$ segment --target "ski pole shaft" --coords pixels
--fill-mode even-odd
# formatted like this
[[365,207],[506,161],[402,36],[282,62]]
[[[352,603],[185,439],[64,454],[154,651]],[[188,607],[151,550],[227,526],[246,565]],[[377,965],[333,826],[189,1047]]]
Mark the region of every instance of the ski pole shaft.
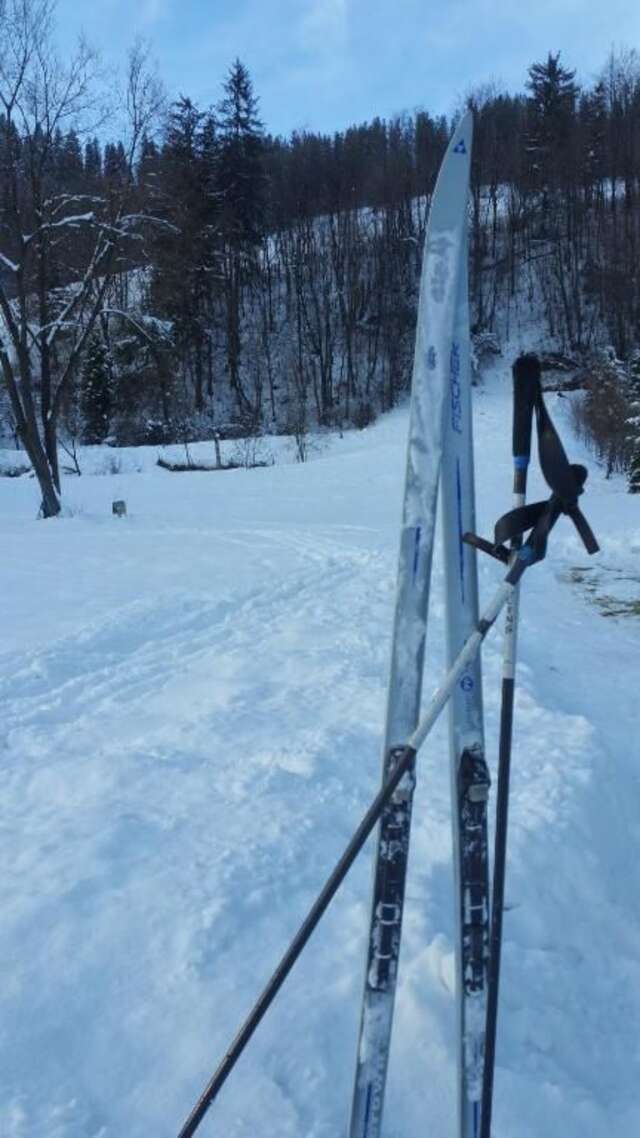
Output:
[[287,950],[180,1131],[177,1138],[192,1138],[312,934],[403,777],[411,767],[417,753],[449,699],[455,686],[479,650],[484,639],[513,592],[514,586],[505,581],[499,588],[480,621],[432,698],[422,719],[406,745],[393,749],[398,757],[393,771],[376,796]]
[[394,748],[396,763],[393,772],[376,796],[290,945],[187,1120],[180,1131],[178,1138],[190,1138],[194,1134],[299,956],[345,877],[350,867],[371,833],[386,805],[404,776],[411,767],[415,759],[415,751],[409,746]]
[[489,953],[483,1082],[480,1138],[490,1138],[495,1061],[495,1056],[504,900],[512,732],[515,686],[514,676],[519,597],[519,584],[516,584],[507,606],[501,701],[494,857]]
[[[480,1138],[490,1138],[491,1127],[503,921],[513,716],[515,689],[515,669],[519,612],[519,583],[516,584],[506,606],[501,701],[493,881],[485,1038]],[[513,373],[514,385],[513,420],[514,510],[525,505],[527,476],[530,455],[533,413],[539,374],[537,362],[530,368],[521,369],[517,360]],[[512,562],[522,544],[522,538],[520,534],[511,540]]]

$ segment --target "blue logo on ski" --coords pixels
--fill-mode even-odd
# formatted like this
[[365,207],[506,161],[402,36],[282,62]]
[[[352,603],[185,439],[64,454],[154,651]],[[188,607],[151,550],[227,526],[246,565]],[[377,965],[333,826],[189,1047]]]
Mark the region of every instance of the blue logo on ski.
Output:
[[466,155],[467,151],[464,139],[461,139],[452,152],[456,154]]

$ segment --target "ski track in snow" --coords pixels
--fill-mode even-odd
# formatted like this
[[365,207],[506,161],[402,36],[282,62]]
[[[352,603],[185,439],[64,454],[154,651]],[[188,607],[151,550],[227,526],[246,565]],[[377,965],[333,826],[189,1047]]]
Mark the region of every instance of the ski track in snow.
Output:
[[[69,484],[78,516],[46,525],[30,521],[25,487],[0,486],[0,512],[11,554],[0,567],[4,652],[0,657],[1,908],[0,1137],[17,1138],[167,1138],[174,1136],[378,787],[407,417],[398,412],[310,464],[198,478],[142,474],[92,480]],[[524,583],[495,1100],[494,1138],[613,1138],[639,1132],[640,929],[637,916],[638,776],[636,753],[639,621],[600,617],[571,571],[588,562],[567,522],[559,523],[546,565],[532,569]],[[332,1138],[346,1131],[356,1046],[370,886],[369,844],[200,1130],[204,1138]],[[420,754],[398,995],[387,1094],[385,1138],[453,1137],[455,1073],[448,753],[443,721]],[[481,532],[510,504],[508,384],[502,375],[475,396]],[[606,483],[587,460],[593,474],[583,505],[604,548],[598,563],[638,575],[640,528],[620,480]],[[488,750],[495,776],[500,666],[499,636],[493,636],[483,653]],[[442,666],[442,581],[436,559],[425,694],[434,687]],[[134,501],[130,519],[106,524],[100,512],[111,495]],[[488,560],[481,563],[481,594],[487,599],[500,570]]]

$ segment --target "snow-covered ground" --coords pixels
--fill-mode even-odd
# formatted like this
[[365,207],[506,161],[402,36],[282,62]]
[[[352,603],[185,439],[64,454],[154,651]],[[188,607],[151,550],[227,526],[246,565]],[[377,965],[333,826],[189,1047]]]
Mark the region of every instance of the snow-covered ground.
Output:
[[[164,1138],[174,1136],[378,787],[407,413],[398,411],[364,432],[336,438],[312,462],[216,473],[171,474],[154,467],[155,452],[124,453],[119,472],[66,480],[67,518],[36,523],[34,481],[0,479],[0,686],[1,918],[0,1135],[4,1138]],[[606,482],[590,461],[591,477],[583,505],[603,548],[591,565],[568,521],[558,523],[547,562],[532,569],[524,584],[494,1138],[616,1138],[640,1133],[640,867],[639,683],[640,513],[619,478]],[[345,1134],[351,1091],[369,901],[371,847],[367,847],[200,1131],[229,1138],[336,1138]],[[421,754],[399,991],[387,1096],[385,1138],[453,1138],[455,1130],[452,965],[452,894],[446,727],[442,722]],[[475,395],[480,527],[485,534],[510,503],[508,367],[504,364]],[[488,743],[495,772],[500,659],[499,635],[493,634],[484,651]],[[436,559],[426,693],[436,684],[443,661],[442,574]],[[501,569],[487,558],[481,565],[482,593],[488,597]],[[111,500],[125,497],[128,518],[111,517]],[[549,398],[560,423],[566,401]]]

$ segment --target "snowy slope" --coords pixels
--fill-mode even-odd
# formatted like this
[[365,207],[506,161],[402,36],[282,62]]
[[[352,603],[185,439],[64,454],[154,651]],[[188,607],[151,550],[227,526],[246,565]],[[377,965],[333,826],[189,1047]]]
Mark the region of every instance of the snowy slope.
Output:
[[[1,959],[0,1138],[167,1138],[175,1134],[377,788],[407,416],[398,411],[364,432],[346,436],[306,466],[280,465],[252,471],[170,475],[143,461],[141,471],[68,481],[72,517],[36,524],[34,482],[0,479],[0,633]],[[639,687],[640,515],[620,480],[605,482],[592,465],[585,510],[604,549],[591,565],[568,522],[558,524],[548,561],[530,572],[524,586],[501,1012],[495,1106],[495,1138],[613,1138],[640,1133],[638,1022],[640,1018],[638,691]],[[369,896],[370,846],[356,866],[200,1132],[227,1138],[333,1138],[345,1132],[351,1090]],[[388,1089],[386,1138],[454,1136],[454,1024],[448,753],[444,721],[421,754],[399,993]],[[508,367],[504,366],[476,396],[479,511],[483,533],[510,503]],[[484,653],[489,751],[496,754],[500,640],[494,635]],[[441,565],[437,562],[426,693],[442,670],[443,609]],[[481,565],[482,595],[489,596],[501,568],[488,560]],[[114,497],[128,499],[128,519],[109,516]],[[550,409],[562,419],[563,402],[555,397]]]

